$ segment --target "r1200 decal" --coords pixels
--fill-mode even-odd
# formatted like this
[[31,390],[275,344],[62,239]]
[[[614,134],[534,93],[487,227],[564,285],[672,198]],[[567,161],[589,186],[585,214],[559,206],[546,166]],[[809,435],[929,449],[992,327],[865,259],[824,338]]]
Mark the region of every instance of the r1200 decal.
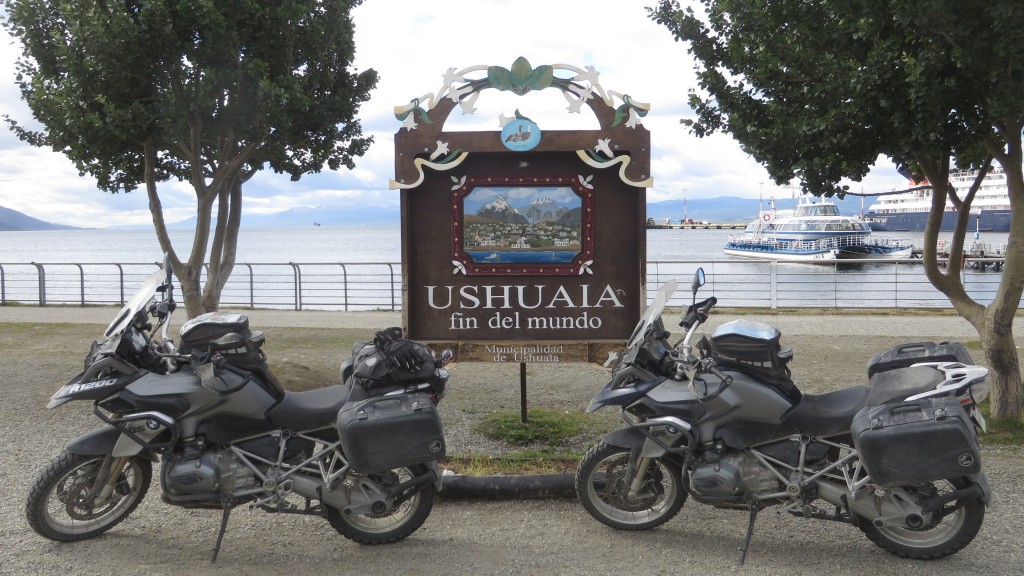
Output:
[[66,394],[69,395],[88,390],[110,386],[116,384],[117,379],[106,379],[90,382],[80,383],[70,386],[67,390]]

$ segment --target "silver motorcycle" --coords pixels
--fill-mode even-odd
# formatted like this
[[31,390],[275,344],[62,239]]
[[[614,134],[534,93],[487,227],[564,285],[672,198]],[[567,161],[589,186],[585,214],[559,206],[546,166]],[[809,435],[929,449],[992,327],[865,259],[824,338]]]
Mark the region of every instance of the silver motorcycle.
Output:
[[53,394],[48,409],[76,400],[90,401],[103,427],[73,440],[38,474],[27,499],[26,516],[33,530],[52,541],[71,542],[95,537],[119,524],[132,513],[146,495],[157,463],[163,500],[171,505],[220,509],[223,517],[211,560],[217,558],[231,510],[241,505],[270,512],[322,516],[343,536],[366,545],[394,542],[411,535],[428,518],[440,480],[437,461],[445,456],[444,434],[435,406],[444,394],[448,372],[424,345],[401,338],[401,329],[379,331],[373,343],[357,343],[353,357],[341,364],[342,384],[301,392],[285,391],[266,364],[263,332],[250,331],[246,315],[216,312],[202,315],[183,323],[177,347],[167,332],[175,306],[171,269],[165,258],[163,268],[151,275],[123,308],[85,358],[84,370]]
[[660,317],[676,288],[675,280],[663,286],[643,315],[612,372],[612,379],[594,398],[587,411],[617,406],[626,427],[604,436],[579,463],[575,483],[583,507],[600,522],[620,530],[645,530],[664,524],[679,512],[687,498],[717,507],[746,510],[750,516],[739,562],[744,563],[758,511],[770,506],[803,518],[837,521],[857,526],[873,543],[898,556],[929,560],[953,554],[968,545],[979,532],[992,494],[982,469],[976,433],[986,425],[977,405],[989,395],[988,369],[974,365],[961,343],[913,343],[880,353],[869,361],[868,383],[818,395],[800,393],[789,372],[792,349],[781,344],[779,330],[767,324],[748,320],[729,321],[691,345],[698,327],[707,320],[717,299],[695,300],[705,278],[701,268],[692,281],[692,301],[680,323],[686,335],[673,345]]

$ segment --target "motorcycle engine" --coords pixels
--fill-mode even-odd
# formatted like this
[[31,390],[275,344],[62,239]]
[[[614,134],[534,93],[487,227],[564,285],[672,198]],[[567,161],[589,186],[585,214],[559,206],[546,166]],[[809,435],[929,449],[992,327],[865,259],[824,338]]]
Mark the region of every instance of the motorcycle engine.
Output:
[[753,456],[747,453],[732,453],[723,455],[716,453],[705,454],[705,460],[695,466],[690,476],[690,489],[699,496],[714,498],[728,498],[741,497],[747,494],[758,494],[777,491],[780,487],[778,480]]
[[184,451],[164,460],[162,478],[164,491],[175,496],[208,496],[219,499],[222,495],[230,497],[240,490],[254,486],[256,482],[255,475],[235,458],[229,450],[220,449],[203,452],[193,449]]

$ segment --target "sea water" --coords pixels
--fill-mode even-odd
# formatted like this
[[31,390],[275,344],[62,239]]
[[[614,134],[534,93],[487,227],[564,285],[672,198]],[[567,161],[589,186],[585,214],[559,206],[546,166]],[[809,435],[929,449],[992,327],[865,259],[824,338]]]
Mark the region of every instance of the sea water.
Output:
[[[239,263],[371,262],[401,262],[401,232],[399,226],[354,226],[344,227],[259,228],[240,229],[236,258]],[[30,231],[0,231],[0,263],[91,263],[102,262],[125,263],[143,263],[159,261],[162,253],[153,230],[98,229],[92,230]],[[723,249],[730,236],[742,235],[742,230],[714,229],[651,229],[647,231],[646,261],[694,260],[715,261],[744,259],[723,255]],[[193,238],[192,230],[170,230],[169,235],[179,258],[186,259],[191,250]],[[1006,242],[1007,234],[981,233],[981,240],[991,242]],[[922,233],[879,233],[885,236],[921,240]]]
[[[238,263],[340,262],[401,262],[401,232],[399,226],[367,226],[363,227],[324,227],[240,229],[236,259]],[[0,263],[94,263],[98,262],[141,263],[160,261],[161,249],[153,230],[106,230],[10,231],[0,232]],[[647,260],[725,259],[722,250],[730,235],[741,231],[712,230],[652,229],[647,231]],[[193,238],[191,230],[173,230],[169,233],[175,250],[180,258],[185,259],[191,250]]]
[[[776,287],[749,284],[766,275],[768,262],[724,255],[723,248],[732,236],[743,234],[740,230],[694,229],[651,229],[646,232],[647,286],[652,291],[672,277],[687,282],[696,266],[704,266],[715,280],[714,291],[736,306],[862,306],[871,304],[862,298],[882,293],[877,306],[890,307],[889,294],[895,294],[900,306],[949,307],[948,301],[930,285],[918,264],[901,264],[897,273],[890,264],[853,262],[834,265],[779,263]],[[318,308],[315,292],[330,284],[363,281],[382,285],[372,290],[391,290],[368,305],[370,309],[400,304],[400,296],[393,293],[396,283],[400,293],[401,232],[398,226],[363,226],[355,227],[319,227],[240,230],[236,261],[257,278],[256,287],[271,292],[301,276],[304,290],[302,306]],[[38,300],[36,264],[88,264],[92,290],[104,290],[104,298],[113,300],[162,258],[160,248],[153,230],[71,230],[67,231],[0,232],[0,282],[6,299],[29,302]],[[76,302],[82,289],[75,266],[46,266],[47,302]],[[968,292],[986,304],[993,296],[999,273],[965,271]],[[174,230],[169,234],[180,259],[187,259],[192,243],[192,231]],[[317,277],[322,264],[350,264],[351,277],[326,279]],[[231,279],[247,290],[252,281],[237,268]],[[107,264],[136,265],[123,279]],[[981,241],[1006,242],[1006,234],[982,233]],[[277,296],[285,307],[295,306],[295,295]],[[882,235],[920,239],[922,235],[890,233]],[[595,263],[600,263],[601,254],[594,254]],[[242,304],[252,299],[240,296]]]

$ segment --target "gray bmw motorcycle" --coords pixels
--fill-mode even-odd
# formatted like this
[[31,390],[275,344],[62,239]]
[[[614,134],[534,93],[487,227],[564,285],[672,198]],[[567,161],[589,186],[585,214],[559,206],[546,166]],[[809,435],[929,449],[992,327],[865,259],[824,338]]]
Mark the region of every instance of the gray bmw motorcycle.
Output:
[[873,543],[898,556],[930,560],[953,554],[968,545],[979,532],[992,494],[982,468],[976,434],[986,426],[977,405],[989,395],[988,369],[974,365],[962,343],[912,343],[875,355],[868,364],[868,383],[818,395],[800,393],[787,366],[793,350],[780,344],[780,331],[767,324],[746,320],[726,322],[692,347],[691,340],[716,303],[715,297],[696,302],[697,292],[705,282],[702,268],[693,276],[692,301],[680,323],[686,335],[673,345],[660,317],[676,288],[675,280],[664,285],[645,312],[612,371],[612,379],[593,399],[588,412],[615,405],[627,426],[602,438],[580,462],[574,482],[583,507],[597,520],[619,530],[644,530],[662,525],[678,513],[686,500],[749,512],[748,527],[739,562],[744,563],[758,511],[772,505],[800,517],[855,524]]
[[51,396],[48,409],[76,400],[90,401],[103,427],[73,440],[39,474],[28,496],[26,511],[29,524],[40,536],[65,543],[95,537],[125,520],[148,493],[156,464],[164,501],[173,505],[222,509],[222,520],[212,559],[216,561],[231,510],[241,505],[273,512],[323,516],[343,536],[364,544],[392,543],[408,536],[425,522],[441,484],[437,461],[445,456],[444,436],[435,406],[444,394],[448,372],[425,346],[402,338],[397,327],[379,332],[373,343],[357,343],[352,356],[341,365],[342,384],[301,392],[285,391],[267,366],[263,333],[250,331],[246,315],[214,312],[184,322],[178,347],[167,334],[175,306],[171,270],[166,258],[162,269],[152,274],[106,329],[103,340],[94,343],[81,372]]

